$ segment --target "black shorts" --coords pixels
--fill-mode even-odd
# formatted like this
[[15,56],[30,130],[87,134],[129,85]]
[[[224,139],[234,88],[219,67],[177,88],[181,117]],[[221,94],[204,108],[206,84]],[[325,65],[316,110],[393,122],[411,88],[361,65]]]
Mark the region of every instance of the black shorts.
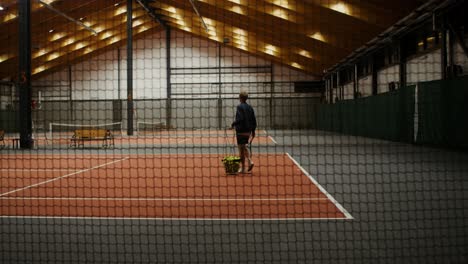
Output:
[[248,144],[248,141],[250,136],[240,135],[238,135],[236,136],[237,140],[237,144],[239,145],[243,145]]

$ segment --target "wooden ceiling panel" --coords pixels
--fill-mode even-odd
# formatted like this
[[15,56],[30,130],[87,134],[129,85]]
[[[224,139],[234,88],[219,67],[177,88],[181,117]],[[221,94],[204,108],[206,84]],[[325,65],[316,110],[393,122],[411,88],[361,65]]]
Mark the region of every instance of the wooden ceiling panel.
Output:
[[[268,38],[283,42],[285,47],[295,47],[296,45],[301,48],[313,50],[319,50],[322,52],[329,52],[330,56],[334,56],[338,53],[342,53],[342,55],[348,54],[350,50],[341,49],[325,42],[318,41],[298,32],[301,27],[278,18],[269,16],[261,13],[255,13],[250,17],[243,16],[212,5],[200,5],[199,3],[200,13],[206,18],[207,18],[222,22],[233,27],[239,28],[248,32],[253,33],[260,39],[264,38]],[[196,16],[196,14],[192,13],[192,6],[176,1],[165,1],[163,2],[180,9],[188,16]]]
[[[155,11],[157,15],[171,27],[211,41],[215,41],[250,54],[316,75],[322,75],[323,70],[333,65],[425,2],[421,0],[370,0],[366,1],[356,0],[206,0],[194,1],[204,21],[208,21],[208,32],[204,27],[201,20],[188,0],[161,0],[147,2]],[[97,36],[60,15],[43,6],[37,1],[33,1],[31,18],[32,22],[31,29],[33,64],[37,76],[41,76],[61,67],[115,48],[119,45],[125,45],[126,34],[125,1],[93,0],[55,0],[50,5],[76,20],[83,18],[82,22],[99,32]],[[7,0],[1,2],[6,9],[0,12],[0,78],[14,77],[17,62],[18,36],[17,1]],[[140,5],[134,2],[134,23],[135,35],[139,38],[162,28],[154,21]],[[58,33],[64,34],[61,38],[55,39],[51,36]],[[225,37],[229,40],[226,44]],[[53,29],[53,33],[48,32]]]
[[346,4],[349,8],[351,12],[351,16],[381,27],[386,28],[397,21],[397,20],[421,5],[425,3],[425,0],[394,0],[390,1],[372,0],[368,0],[364,1],[360,0],[348,0],[344,1],[330,0],[305,0],[306,3],[327,8],[331,8],[336,5],[342,3]]
[[[53,46],[65,39],[71,37],[77,40],[86,37],[92,36],[93,33],[80,26],[75,24],[68,20],[65,20],[60,23],[56,23],[44,27],[40,24],[32,23],[31,32],[32,30],[31,39],[32,47],[33,51],[45,47],[51,50],[50,46]],[[100,11],[93,13],[88,13],[82,23],[91,23],[90,27],[95,29],[100,32],[104,32],[111,27],[122,24],[122,20],[114,15],[114,9],[107,8],[105,9],[97,9]],[[13,43],[17,43],[18,39],[18,34],[8,36],[8,40]],[[138,17],[142,17],[147,14],[142,10],[136,10],[135,13]],[[5,52],[3,51],[13,48],[10,46],[0,46],[0,52]],[[61,33],[62,37],[58,39],[54,39],[54,35]],[[55,30],[52,32],[49,30]],[[124,19],[125,15],[123,15]]]
[[[123,38],[118,41],[111,44],[105,44],[105,47],[102,47],[102,44],[96,43],[86,48],[94,49],[93,51],[88,53],[83,54],[83,52],[77,51],[72,52],[67,55],[67,65],[75,64],[81,62],[85,61],[89,59],[126,45],[126,40],[127,39]],[[64,65],[62,60],[56,60],[46,64],[47,70],[35,74],[34,78],[39,78],[57,70],[63,70]],[[158,32],[163,29],[152,21],[151,24],[146,25],[149,29],[139,33],[135,32],[134,36],[134,40],[144,39],[146,37]]]

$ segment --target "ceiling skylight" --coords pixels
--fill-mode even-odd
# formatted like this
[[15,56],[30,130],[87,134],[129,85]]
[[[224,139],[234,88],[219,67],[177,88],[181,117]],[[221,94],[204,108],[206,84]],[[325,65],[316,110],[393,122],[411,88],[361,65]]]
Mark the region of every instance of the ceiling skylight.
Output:
[[238,6],[234,6],[229,9],[229,10],[236,13],[241,14],[243,15],[244,13],[244,11],[242,7]]
[[62,38],[65,37],[66,34],[64,33],[61,32],[53,34],[51,38],[50,37],[50,41],[54,41]]
[[278,52],[279,54],[279,48],[273,45],[269,44],[267,44],[266,46],[265,44],[264,52],[270,55],[275,55],[273,56],[277,55]]
[[339,2],[341,3],[332,4],[329,8],[335,11],[349,15],[351,15],[351,10],[347,4],[343,3]]
[[32,73],[35,74],[36,74],[45,70],[46,70],[46,68],[43,64],[42,66],[40,66],[34,69]]
[[127,7],[123,6],[119,8],[114,12],[115,17],[116,16],[117,16],[122,14],[126,12],[126,8]]
[[310,52],[305,50],[302,50],[302,49],[298,51],[298,54],[305,57],[312,59],[312,56]]
[[84,48],[87,44],[88,43],[81,42],[79,44],[78,42],[75,46],[74,50],[76,50]]
[[291,66],[296,68],[303,69],[303,66],[295,62],[293,62],[292,61]]
[[51,53],[47,58],[48,62],[49,61],[53,60],[59,57],[60,55],[60,53],[58,52],[53,52],[55,53]]
[[39,57],[45,55],[47,52],[47,50],[43,48],[42,48],[33,55],[33,58]]
[[315,32],[315,33],[309,35],[309,37],[323,42],[326,42],[326,40],[324,36],[319,32]]
[[6,54],[2,55],[0,55],[0,63],[5,61],[10,57]]
[[273,4],[287,9],[291,9],[291,7],[288,0],[274,0],[273,3]]
[[288,13],[283,9],[279,8],[275,8],[271,13],[271,15],[287,20],[288,20]]

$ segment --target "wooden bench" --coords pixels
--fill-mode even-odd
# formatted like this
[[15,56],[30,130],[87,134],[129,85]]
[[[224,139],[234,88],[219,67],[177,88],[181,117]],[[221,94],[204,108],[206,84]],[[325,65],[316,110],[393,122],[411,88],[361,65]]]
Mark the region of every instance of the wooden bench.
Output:
[[5,141],[11,141],[13,150],[14,149],[19,149],[20,147],[20,138],[18,137],[11,137],[5,138],[5,132],[4,130],[0,130],[0,149],[2,149],[6,147]]
[[0,130],[0,148],[4,148],[5,146],[5,139],[4,141],[5,132],[4,130]]
[[84,146],[84,142],[87,141],[103,141],[102,147],[107,147],[114,146],[114,138],[110,130],[102,129],[76,129],[78,130],[74,130],[74,133],[71,139],[71,141],[70,146],[73,147]]

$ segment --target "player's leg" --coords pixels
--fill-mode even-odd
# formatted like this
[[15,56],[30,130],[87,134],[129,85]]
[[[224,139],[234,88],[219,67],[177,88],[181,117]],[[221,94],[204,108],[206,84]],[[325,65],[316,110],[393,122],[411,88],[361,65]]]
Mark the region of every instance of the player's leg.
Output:
[[251,154],[247,146],[247,143],[245,146],[245,153],[244,153],[246,160],[247,158],[248,163],[248,167],[247,172],[249,172],[253,169],[254,165],[254,164],[251,158]]
[[241,165],[238,171],[240,173],[244,173],[245,171],[245,153],[246,145],[244,144],[239,144],[238,146],[239,154]]

